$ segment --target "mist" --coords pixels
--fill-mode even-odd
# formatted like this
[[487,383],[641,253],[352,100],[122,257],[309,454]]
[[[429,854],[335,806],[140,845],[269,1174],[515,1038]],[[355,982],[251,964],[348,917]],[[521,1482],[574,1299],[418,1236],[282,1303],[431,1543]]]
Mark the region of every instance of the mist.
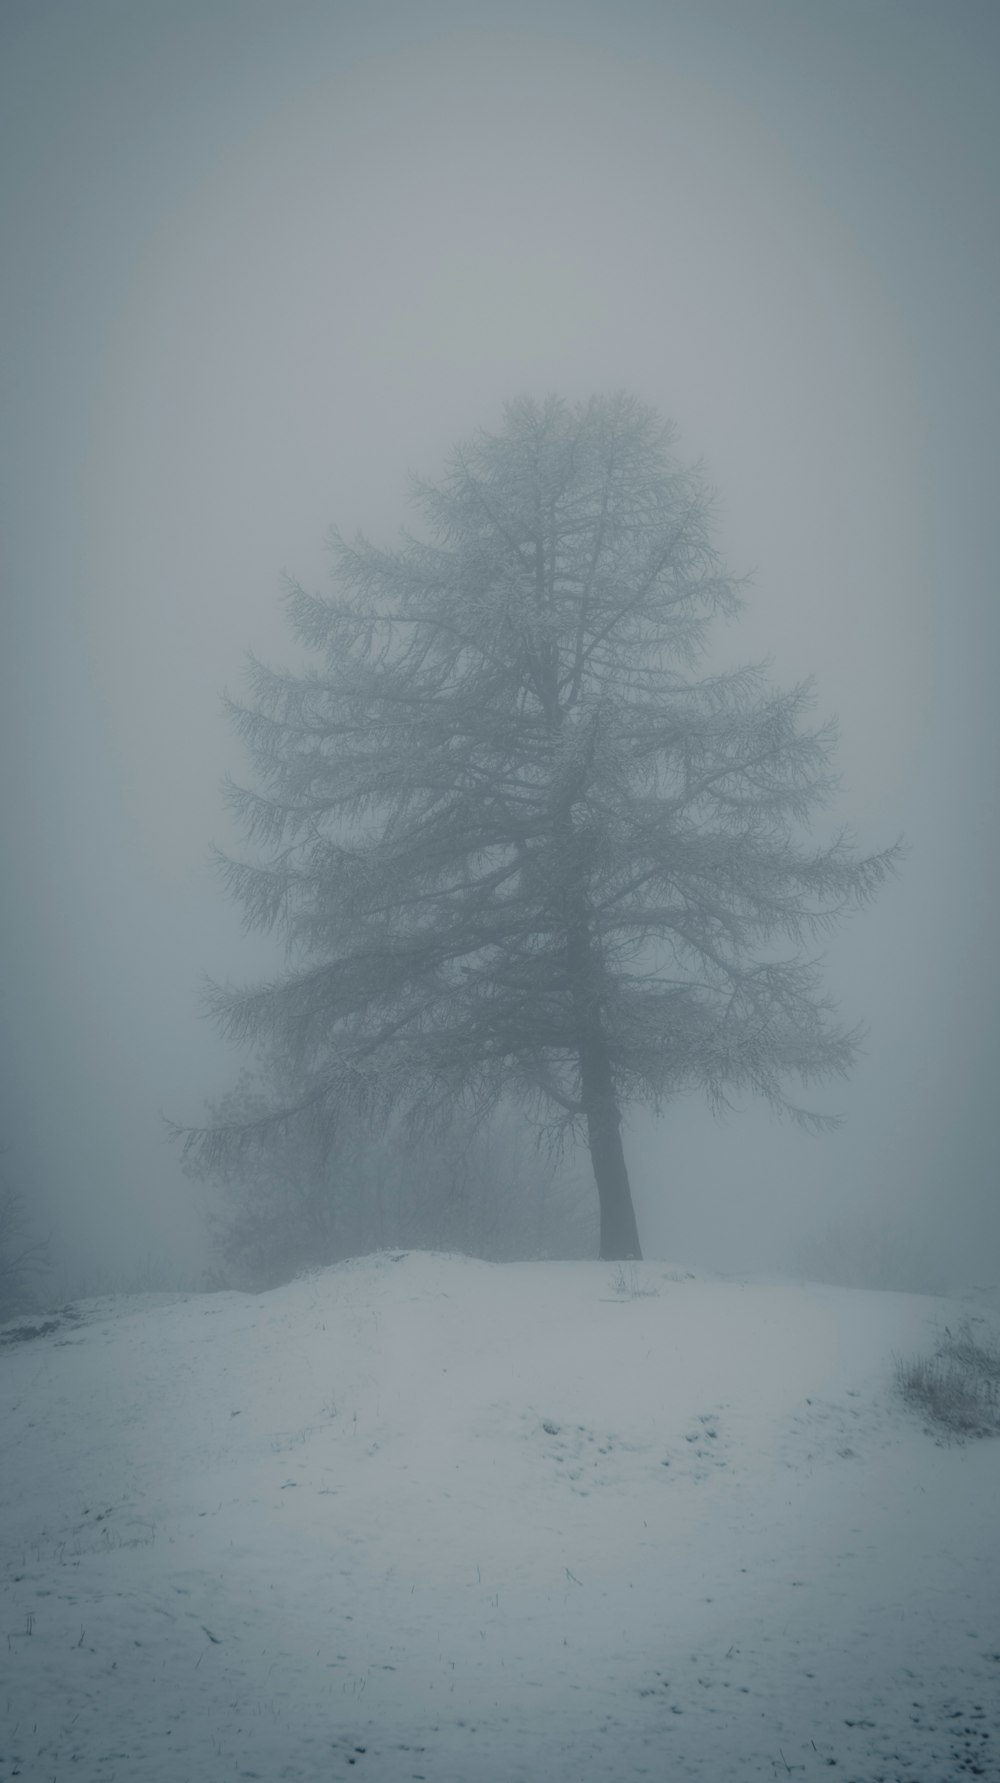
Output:
[[829,947],[829,987],[869,1036],[851,1080],[824,1095],[842,1129],[812,1138],[748,1108],[719,1123],[695,1099],[629,1125],[628,1146],[646,1255],[736,1272],[790,1268],[798,1245],[829,1221],[864,1220],[933,1256],[946,1281],[996,1281],[1000,1243],[995,1085],[997,1066],[997,619],[998,167],[996,16],[980,4],[531,5],[406,7],[68,4],[8,4],[3,18],[4,427],[4,1158],[71,1285],[138,1273],[148,1260],[193,1282],[209,1261],[200,1190],[185,1179],[162,1118],[196,1122],[241,1065],[199,1014],[202,975],[254,977],[266,959],[212,873],[211,845],[235,846],[220,786],[242,759],[220,707],[249,650],[278,663],[292,654],[279,604],[283,573],[326,589],[328,527],[389,540],[406,521],[410,473],[435,474],[453,441],[497,422],[508,398],[630,390],[677,423],[679,457],[702,462],[718,497],[718,542],[730,569],[751,574],[744,617],[718,644],[734,662],[768,658],[777,685],[815,676],[818,712],[840,718],[838,818],[869,848],[907,837],[900,878]]

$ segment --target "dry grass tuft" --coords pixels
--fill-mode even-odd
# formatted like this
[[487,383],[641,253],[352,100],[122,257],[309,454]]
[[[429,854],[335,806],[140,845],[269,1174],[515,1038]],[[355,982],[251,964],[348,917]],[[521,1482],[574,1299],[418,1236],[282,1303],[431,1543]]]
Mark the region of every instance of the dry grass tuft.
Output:
[[906,1402],[924,1415],[932,1429],[958,1439],[1000,1435],[1000,1344],[990,1336],[983,1341],[967,1326],[955,1335],[947,1330],[933,1357],[897,1359],[895,1368],[896,1388]]

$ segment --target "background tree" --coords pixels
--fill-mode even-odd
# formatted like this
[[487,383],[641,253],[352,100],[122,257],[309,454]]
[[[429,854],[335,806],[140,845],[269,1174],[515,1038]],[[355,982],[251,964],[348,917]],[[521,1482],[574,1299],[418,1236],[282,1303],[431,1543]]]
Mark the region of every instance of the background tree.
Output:
[[[804,945],[879,886],[895,851],[860,858],[843,835],[816,847],[799,834],[831,787],[832,729],[807,727],[808,691],[772,692],[758,669],[696,674],[710,620],[737,611],[740,591],[721,567],[711,540],[711,504],[700,475],[670,458],[668,429],[630,396],[569,407],[557,400],[512,403],[499,434],[482,433],[454,452],[442,481],[415,486],[425,536],[404,535],[396,551],[333,537],[337,592],[328,599],[290,588],[288,615],[314,666],[286,673],[252,663],[249,698],[231,709],[255,767],[255,784],[230,795],[259,860],[225,863],[226,878],[250,925],[279,930],[287,945],[287,970],[265,986],[215,991],[213,1011],[229,1036],[282,1050],[294,1066],[297,1094],[274,1118],[337,1120],[349,1106],[375,1116],[400,1107],[426,1126],[463,1107],[482,1111],[510,1094],[586,1133],[599,1199],[601,1257],[629,1259],[641,1254],[620,1131],[622,1107],[700,1086],[717,1106],[733,1093],[754,1092],[800,1119],[822,1122],[788,1099],[789,1079],[809,1083],[848,1069],[858,1036],[838,1025]],[[205,1129],[190,1141],[208,1164],[267,1129]]]
[[534,1142],[508,1109],[489,1121],[456,1119],[446,1131],[414,1137],[400,1121],[375,1134],[356,1116],[342,1117],[332,1138],[322,1123],[298,1119],[284,1125],[272,1119],[273,1106],[292,1095],[294,1085],[275,1081],[274,1063],[258,1080],[247,1074],[212,1110],[214,1126],[240,1133],[260,1122],[252,1147],[232,1147],[208,1169],[195,1158],[193,1172],[206,1175],[222,1191],[209,1214],[209,1226],[227,1285],[257,1290],[275,1286],[304,1269],[387,1248],[430,1248],[497,1260],[593,1255],[595,1220],[580,1183]]
[[0,1323],[38,1307],[40,1280],[51,1270],[50,1241],[33,1236],[23,1196],[3,1173],[0,1177]]

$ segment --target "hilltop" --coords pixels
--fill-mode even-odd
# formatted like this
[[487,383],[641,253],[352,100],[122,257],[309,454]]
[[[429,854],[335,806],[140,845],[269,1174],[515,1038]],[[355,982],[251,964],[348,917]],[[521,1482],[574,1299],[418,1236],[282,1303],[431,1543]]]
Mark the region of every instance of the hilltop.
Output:
[[206,1783],[236,1777],[443,1783],[839,1777],[853,1783],[948,1783],[965,1774],[1000,1778],[1000,1442],[937,1439],[895,1393],[893,1357],[931,1353],[944,1328],[996,1328],[987,1305],[774,1281],[720,1279],[654,1264],[490,1264],[430,1253],[388,1253],[340,1265],[260,1296],[229,1293],[94,1300],[41,1336],[0,1348],[5,1669],[0,1776],[89,1783]]

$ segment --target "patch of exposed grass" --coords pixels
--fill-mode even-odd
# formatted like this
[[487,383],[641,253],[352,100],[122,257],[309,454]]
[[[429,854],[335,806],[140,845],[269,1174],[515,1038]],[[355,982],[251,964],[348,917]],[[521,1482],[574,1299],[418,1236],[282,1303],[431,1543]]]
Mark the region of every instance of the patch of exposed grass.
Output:
[[947,1329],[932,1357],[900,1358],[895,1365],[896,1387],[902,1398],[929,1421],[929,1428],[957,1439],[1000,1435],[1000,1343],[991,1337],[982,1338],[967,1326],[954,1335]]

